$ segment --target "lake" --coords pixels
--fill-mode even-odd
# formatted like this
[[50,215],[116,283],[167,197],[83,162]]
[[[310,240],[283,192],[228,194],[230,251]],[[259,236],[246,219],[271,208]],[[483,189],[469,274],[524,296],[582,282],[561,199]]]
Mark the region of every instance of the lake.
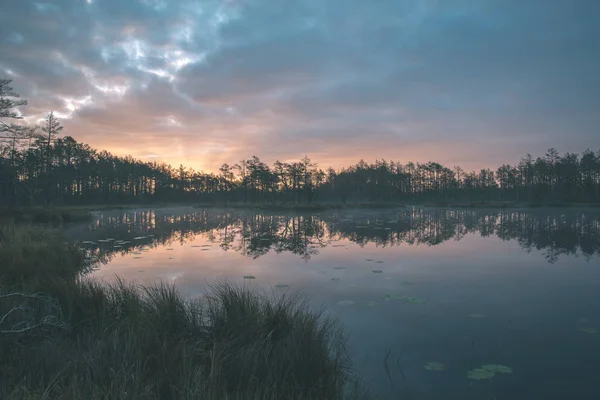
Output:
[[339,318],[349,335],[349,346],[355,368],[375,395],[382,399],[600,399],[600,210],[541,209],[531,210],[480,210],[407,207],[387,210],[331,211],[310,214],[262,213],[234,210],[175,208],[96,212],[92,223],[68,226],[66,234],[81,242],[81,249],[101,261],[93,275],[105,280],[121,279],[149,283],[159,280],[175,283],[187,296],[202,296],[208,284],[223,279],[276,293],[302,291],[315,308],[322,306]]

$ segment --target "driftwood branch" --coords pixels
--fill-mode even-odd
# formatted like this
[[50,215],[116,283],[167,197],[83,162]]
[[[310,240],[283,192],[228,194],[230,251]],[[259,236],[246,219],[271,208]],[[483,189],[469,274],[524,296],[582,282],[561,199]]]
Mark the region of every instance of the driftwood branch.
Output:
[[6,294],[0,295],[0,299],[15,298],[21,298],[25,301],[30,300],[43,302],[45,306],[51,308],[45,315],[39,318],[32,316],[23,315],[21,321],[10,323],[9,321],[17,318],[16,314],[20,312],[24,314],[31,313],[36,313],[39,308],[29,305],[25,302],[19,305],[14,306],[7,312],[0,316],[0,334],[17,334],[30,332],[38,328],[43,328],[50,327],[63,329],[67,329],[68,325],[64,321],[59,318],[61,311],[60,307],[55,299],[39,293],[28,294],[26,293],[15,292]]

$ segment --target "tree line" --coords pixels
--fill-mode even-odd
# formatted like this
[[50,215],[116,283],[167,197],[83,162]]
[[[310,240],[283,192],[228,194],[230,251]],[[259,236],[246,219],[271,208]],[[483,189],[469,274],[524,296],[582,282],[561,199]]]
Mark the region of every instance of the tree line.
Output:
[[49,113],[41,127],[5,122],[23,118],[15,108],[28,104],[11,89],[11,80],[0,78],[0,205],[12,206],[145,203],[160,202],[234,202],[270,204],[274,203],[357,202],[392,202],[411,203],[434,202],[481,202],[500,201],[522,203],[574,202],[583,203],[600,202],[600,151],[585,150],[582,154],[566,153],[561,155],[551,147],[544,156],[534,158],[528,154],[516,165],[505,164],[494,170],[466,171],[456,165],[450,168],[435,162],[420,163],[383,160],[368,163],[363,160],[354,165],[337,171],[332,168],[323,169],[307,157],[295,162],[275,162],[270,166],[254,156],[231,165],[225,162],[216,173],[207,173],[180,166],[175,168],[165,163],[144,162],[130,156],[122,157],[94,149],[68,136],[61,136],[63,128],[53,111]]

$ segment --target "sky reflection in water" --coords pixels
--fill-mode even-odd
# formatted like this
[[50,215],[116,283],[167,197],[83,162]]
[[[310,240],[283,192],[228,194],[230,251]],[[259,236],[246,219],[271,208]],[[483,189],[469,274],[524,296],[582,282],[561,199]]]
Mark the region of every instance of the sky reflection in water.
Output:
[[[595,383],[600,375],[600,336],[592,329],[600,329],[600,214],[597,210],[577,211],[553,210],[519,211],[412,209],[311,214],[258,214],[248,212],[181,208],[98,213],[91,224],[72,226],[66,233],[82,241],[82,248],[102,261],[94,276],[104,279],[120,278],[144,282],[171,281],[192,297],[202,295],[207,283],[221,278],[278,293],[301,290],[315,306],[323,305],[341,319],[350,335],[350,347],[356,366],[372,389],[383,398],[446,399],[529,399],[600,398],[600,389]],[[488,364],[509,365],[513,373],[495,373],[492,379],[470,380],[467,372]],[[424,368],[431,362],[444,364],[442,372]]]

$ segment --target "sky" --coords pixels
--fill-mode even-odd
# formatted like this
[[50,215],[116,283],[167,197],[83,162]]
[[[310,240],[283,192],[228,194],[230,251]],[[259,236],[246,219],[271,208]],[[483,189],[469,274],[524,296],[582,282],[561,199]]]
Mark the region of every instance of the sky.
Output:
[[53,109],[64,127],[63,134],[118,155],[130,155],[145,161],[165,161],[177,167],[180,163],[198,170],[216,171],[223,162],[231,163],[256,155],[266,162],[298,160],[306,154],[323,168],[347,166],[361,160],[436,161],[448,166],[459,165],[466,169],[495,168],[505,162],[515,163],[527,153],[541,157],[550,146],[562,153],[600,149],[600,2],[596,0],[119,0],[58,0],[52,1],[2,0],[0,6],[0,77],[13,79],[12,86],[30,104],[20,108],[26,123],[35,123]]

